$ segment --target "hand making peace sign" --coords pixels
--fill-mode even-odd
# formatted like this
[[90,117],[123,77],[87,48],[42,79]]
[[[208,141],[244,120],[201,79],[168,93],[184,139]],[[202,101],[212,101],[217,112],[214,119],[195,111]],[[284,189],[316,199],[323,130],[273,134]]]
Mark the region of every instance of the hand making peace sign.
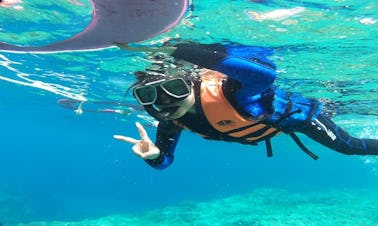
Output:
[[118,140],[130,143],[135,145],[131,148],[135,154],[143,159],[148,159],[150,160],[155,159],[160,155],[160,151],[158,147],[150,140],[147,133],[143,127],[139,122],[136,122],[135,124],[137,128],[141,138],[142,139],[138,140],[133,138],[120,135],[114,135],[113,137]]

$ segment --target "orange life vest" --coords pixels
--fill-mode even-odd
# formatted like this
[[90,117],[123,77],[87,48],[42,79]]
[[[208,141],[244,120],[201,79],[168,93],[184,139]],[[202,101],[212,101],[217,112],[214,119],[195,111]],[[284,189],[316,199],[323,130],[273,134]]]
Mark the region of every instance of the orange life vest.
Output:
[[[201,82],[200,93],[201,103],[205,116],[214,129],[235,138],[241,138],[245,137],[243,141],[251,142],[263,140],[266,138],[276,135],[279,131],[276,129],[262,123],[258,120],[247,119],[239,114],[230,103],[224,95],[222,88],[222,83],[226,77],[221,73],[214,71],[206,71],[201,76]],[[250,135],[255,134],[254,137]]]

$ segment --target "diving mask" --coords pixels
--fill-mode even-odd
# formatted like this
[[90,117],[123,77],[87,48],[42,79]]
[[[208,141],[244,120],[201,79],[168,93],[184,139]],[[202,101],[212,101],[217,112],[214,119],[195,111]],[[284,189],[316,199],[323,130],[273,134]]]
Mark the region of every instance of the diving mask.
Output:
[[160,80],[147,83],[142,86],[138,86],[133,89],[133,94],[137,101],[142,105],[151,105],[155,103],[158,99],[158,93],[157,89],[160,88],[166,94],[170,97],[177,99],[181,99],[185,98],[191,94],[191,90],[189,86],[183,78],[175,78],[167,80]]

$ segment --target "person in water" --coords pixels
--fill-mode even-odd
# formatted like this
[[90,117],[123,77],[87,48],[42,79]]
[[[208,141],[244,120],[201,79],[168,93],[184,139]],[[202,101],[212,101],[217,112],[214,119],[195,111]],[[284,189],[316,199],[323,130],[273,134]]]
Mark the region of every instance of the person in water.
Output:
[[301,149],[315,159],[319,158],[302,144],[295,133],[302,133],[328,148],[347,155],[378,155],[378,139],[361,139],[353,137],[339,127],[322,112],[322,105],[319,100],[306,98],[299,94],[287,92],[273,85],[276,77],[276,67],[267,57],[273,53],[268,49],[258,47],[237,45],[203,44],[187,42],[174,45],[164,46],[158,49],[145,48],[137,48],[124,45],[118,45],[122,48],[130,50],[138,50],[161,53],[154,55],[156,63],[144,72],[139,71],[135,73],[137,81],[132,87],[133,95],[149,114],[159,121],[155,144],[151,140],[142,125],[137,121],[136,125],[141,138],[137,139],[120,135],[114,135],[115,139],[131,143],[133,152],[153,167],[157,169],[163,169],[169,166],[174,160],[174,151],[182,130],[187,129],[196,133],[207,139],[234,142],[253,145],[265,141],[268,156],[272,156],[271,138],[281,133],[290,135]]

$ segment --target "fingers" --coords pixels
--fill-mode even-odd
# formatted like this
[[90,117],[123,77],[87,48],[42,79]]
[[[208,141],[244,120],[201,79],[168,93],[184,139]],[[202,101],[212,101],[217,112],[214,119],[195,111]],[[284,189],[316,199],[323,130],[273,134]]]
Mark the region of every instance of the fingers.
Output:
[[141,158],[147,160],[145,159],[150,159],[150,160],[158,158],[160,154],[160,151],[149,150],[146,152],[142,152],[142,150],[136,145],[134,146],[133,146],[132,150],[134,153],[136,155]]
[[120,135],[113,135],[113,138],[126,142],[133,144],[135,144],[141,141],[142,140],[150,141],[150,140],[146,131],[143,127],[139,122],[136,122],[135,124],[137,128],[141,138],[141,140],[138,140],[133,138]]
[[113,135],[113,139],[114,138],[121,141],[127,142],[133,144],[135,144],[139,142],[141,140],[137,140],[135,139],[130,137],[126,137],[121,135]]
[[136,145],[132,147],[132,152],[133,150],[134,154],[138,155],[136,156],[143,158],[142,155],[143,157],[143,154],[141,150],[138,146],[137,147]]
[[115,135],[112,137],[118,140],[123,141],[130,143],[135,145],[132,147],[132,151],[138,156],[142,158],[144,158],[144,153],[142,151],[141,146],[142,144],[140,140],[136,140],[136,139],[130,137],[126,137],[121,135]]
[[141,148],[139,147],[141,146],[136,145],[132,147],[132,150],[134,153],[135,154],[139,157],[143,159],[145,159],[149,157],[150,153],[148,152],[143,152]]
[[[135,124],[138,130],[141,139],[139,140],[133,138],[120,135],[113,135],[113,138],[122,141],[127,142],[133,144],[132,151],[138,156],[143,159],[154,159],[158,157],[160,153],[159,149],[155,147],[155,146],[151,141],[149,138],[147,133],[143,126],[138,122],[135,123]],[[154,148],[158,150],[154,150],[154,149]]]
[[137,128],[139,133],[142,140],[149,140],[149,139],[148,135],[146,131],[143,127],[139,122],[136,122],[135,124]]

